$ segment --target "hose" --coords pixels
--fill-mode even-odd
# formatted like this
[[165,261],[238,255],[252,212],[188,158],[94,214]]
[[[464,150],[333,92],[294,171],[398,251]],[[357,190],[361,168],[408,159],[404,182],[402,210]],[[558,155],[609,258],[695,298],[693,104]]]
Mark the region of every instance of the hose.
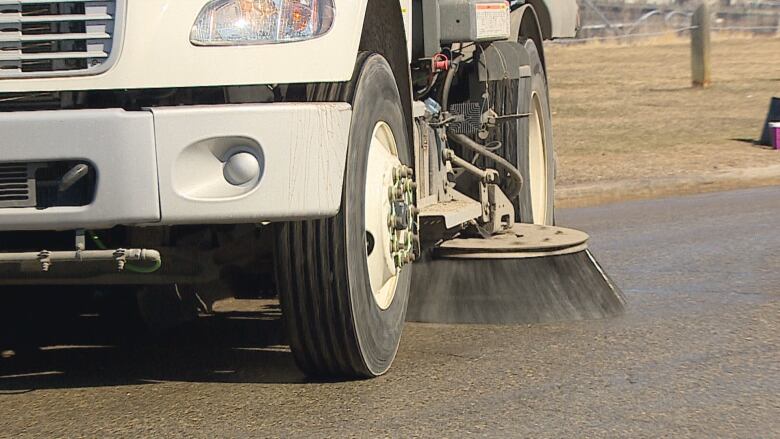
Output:
[[507,197],[511,200],[517,197],[521,192],[524,179],[522,175],[518,169],[508,161],[484,146],[478,143],[464,134],[456,133],[449,131],[448,137],[460,145],[495,162],[496,166],[508,173],[513,183],[507,191]]
[[448,111],[448,107],[449,95],[453,80],[458,71],[462,55],[460,55],[452,60],[450,68],[447,72],[442,89],[441,102],[443,111]]
[[[136,265],[128,262],[125,266],[125,270],[135,273],[140,274],[149,274],[153,273],[157,271],[161,268],[162,264],[162,260],[156,260],[152,265],[147,267],[141,266]],[[97,247],[101,250],[107,250],[107,247],[102,241],[97,234],[92,231],[86,231],[90,238]]]

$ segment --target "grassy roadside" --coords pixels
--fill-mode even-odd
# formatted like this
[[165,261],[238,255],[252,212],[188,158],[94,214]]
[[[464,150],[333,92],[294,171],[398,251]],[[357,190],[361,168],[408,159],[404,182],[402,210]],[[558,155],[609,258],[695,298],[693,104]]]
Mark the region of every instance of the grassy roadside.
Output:
[[690,88],[690,58],[688,40],[682,39],[630,46],[603,44],[576,46],[551,45],[546,47],[558,163],[559,206],[571,206],[654,196],[780,183],[780,152],[753,146],[752,140],[758,138],[771,95],[780,96],[780,38],[739,38],[728,40],[716,40],[713,45],[713,87],[703,90]]

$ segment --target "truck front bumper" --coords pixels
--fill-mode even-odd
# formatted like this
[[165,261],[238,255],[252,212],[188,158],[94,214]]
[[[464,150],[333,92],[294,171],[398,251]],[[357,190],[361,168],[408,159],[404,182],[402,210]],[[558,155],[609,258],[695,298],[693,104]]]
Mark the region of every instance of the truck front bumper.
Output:
[[[153,108],[144,111],[104,110],[74,110],[0,113],[0,163],[45,162],[63,160],[80,160],[90,163],[97,172],[95,195],[91,204],[79,207],[21,208],[0,208],[0,230],[62,230],[88,228],[108,228],[118,225],[153,225],[246,223],[327,217],[337,214],[340,204],[352,107],[342,103],[275,103],[210,106]],[[240,186],[230,185],[223,175],[225,155],[236,149],[253,153],[262,165],[259,180]]]

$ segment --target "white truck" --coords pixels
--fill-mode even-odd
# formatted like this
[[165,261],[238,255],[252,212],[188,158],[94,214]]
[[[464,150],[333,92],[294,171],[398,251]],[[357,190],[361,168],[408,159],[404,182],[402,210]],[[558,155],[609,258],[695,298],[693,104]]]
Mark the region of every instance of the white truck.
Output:
[[308,374],[320,376],[374,377],[387,371],[397,352],[411,289],[413,263],[455,239],[470,241],[505,235],[523,223],[553,225],[554,161],[543,40],[574,36],[579,19],[575,0],[25,0],[0,1],[0,289],[42,285],[129,286],[145,297],[196,297],[205,310],[218,298],[279,296],[290,346],[299,366]]

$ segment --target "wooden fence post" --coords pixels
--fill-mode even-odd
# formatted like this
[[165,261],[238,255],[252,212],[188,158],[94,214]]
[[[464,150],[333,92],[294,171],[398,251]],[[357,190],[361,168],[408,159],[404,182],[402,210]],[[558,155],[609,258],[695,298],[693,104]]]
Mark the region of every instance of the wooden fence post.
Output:
[[691,44],[692,83],[694,87],[702,88],[711,85],[711,14],[706,0],[696,9],[692,17]]

